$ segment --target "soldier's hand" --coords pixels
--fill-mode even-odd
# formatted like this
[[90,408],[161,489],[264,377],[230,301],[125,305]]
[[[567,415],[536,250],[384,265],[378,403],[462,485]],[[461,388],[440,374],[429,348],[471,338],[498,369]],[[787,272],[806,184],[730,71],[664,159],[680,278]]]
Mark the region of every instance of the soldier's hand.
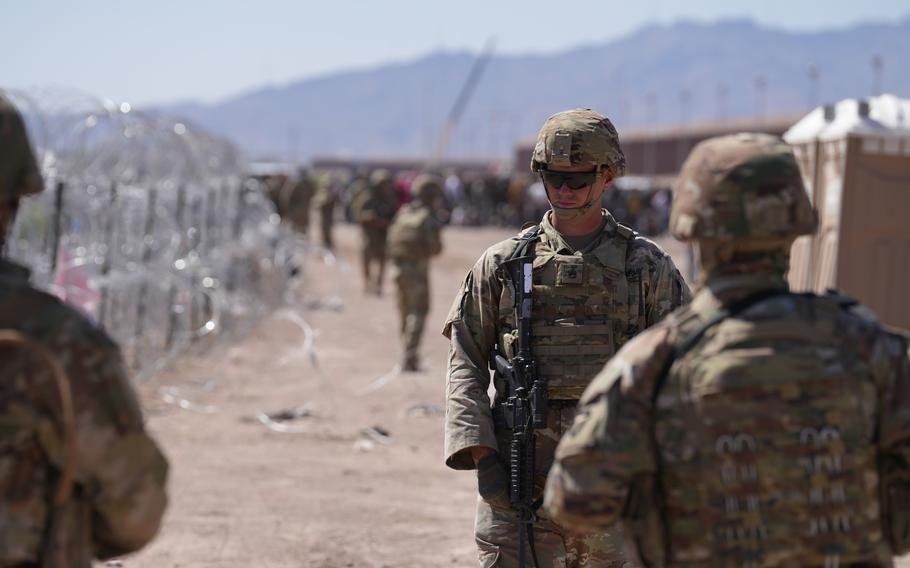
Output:
[[510,508],[509,489],[509,476],[499,461],[498,454],[493,453],[480,459],[477,463],[478,490],[482,498],[495,508]]

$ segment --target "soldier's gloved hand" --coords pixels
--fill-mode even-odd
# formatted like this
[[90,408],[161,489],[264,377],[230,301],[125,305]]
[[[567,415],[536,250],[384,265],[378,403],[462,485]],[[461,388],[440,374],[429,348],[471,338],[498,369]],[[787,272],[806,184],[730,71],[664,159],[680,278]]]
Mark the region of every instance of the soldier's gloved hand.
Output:
[[509,478],[508,474],[499,461],[498,455],[494,453],[481,458],[477,463],[478,489],[482,498],[495,508],[510,508],[509,489]]

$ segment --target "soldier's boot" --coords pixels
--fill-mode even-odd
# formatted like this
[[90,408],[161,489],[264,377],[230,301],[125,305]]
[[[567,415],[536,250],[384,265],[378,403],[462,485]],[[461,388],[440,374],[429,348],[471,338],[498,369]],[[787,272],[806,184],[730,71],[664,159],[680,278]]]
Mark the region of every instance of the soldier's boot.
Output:
[[406,356],[403,360],[401,367],[403,371],[408,372],[415,372],[420,371],[419,359],[415,356]]

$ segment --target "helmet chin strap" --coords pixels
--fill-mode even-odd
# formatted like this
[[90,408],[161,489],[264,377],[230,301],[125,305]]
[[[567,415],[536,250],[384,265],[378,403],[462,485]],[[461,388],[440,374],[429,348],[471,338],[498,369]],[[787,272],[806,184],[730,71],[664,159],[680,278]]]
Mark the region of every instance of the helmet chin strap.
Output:
[[593,201],[591,196],[593,188],[593,184],[588,188],[586,201],[581,206],[568,208],[564,207],[560,207],[554,204],[550,197],[546,187],[546,184],[541,173],[541,181],[544,185],[545,195],[553,213],[556,217],[563,221],[570,221],[584,216],[588,211],[594,207]]

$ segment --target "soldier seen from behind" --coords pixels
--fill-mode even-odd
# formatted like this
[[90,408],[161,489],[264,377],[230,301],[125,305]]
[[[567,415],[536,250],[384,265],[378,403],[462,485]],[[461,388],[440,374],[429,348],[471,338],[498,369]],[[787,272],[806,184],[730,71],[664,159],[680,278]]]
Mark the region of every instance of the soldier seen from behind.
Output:
[[[79,312],[29,285],[29,270],[0,257],[0,567],[90,568],[93,559],[105,559],[138,550],[156,536],[166,504],[165,485],[168,467],[164,456],[144,429],[138,401],[128,379],[120,352],[110,338]],[[44,187],[20,115],[8,100],[0,94],[0,247],[4,244],[22,198],[40,192]]]
[[[450,340],[445,427],[445,461],[452,469],[477,469],[479,495],[474,532],[481,566],[599,567],[624,565],[625,555],[618,535],[600,531],[576,533],[537,509],[556,445],[573,419],[577,402],[586,386],[620,346],[689,300],[689,290],[670,257],[659,246],[620,223],[600,205],[614,178],[624,175],[625,162],[614,127],[608,119],[591,110],[577,109],[553,114],[540,131],[531,164],[532,172],[542,179],[551,208],[537,225],[487,249],[469,272],[453,304],[443,332]],[[488,396],[491,361],[495,360],[493,401]]]
[[370,294],[381,295],[385,271],[387,238],[388,229],[398,207],[397,199],[393,188],[391,175],[385,169],[377,169],[372,172],[369,185],[356,196],[352,205],[355,220],[360,224],[362,231],[362,247],[361,254],[365,293]]
[[429,259],[442,251],[440,224],[436,217],[436,209],[442,196],[442,180],[433,175],[420,175],[413,181],[411,189],[414,199],[397,211],[389,230],[388,241],[389,255],[393,263],[394,271],[393,277],[397,288],[402,350],[401,368],[405,371],[416,371],[420,368],[418,349],[423,332],[430,302]]
[[907,337],[886,330],[867,309],[840,293],[820,295],[790,293],[786,279],[791,245],[796,237],[814,232],[816,221],[792,150],[779,139],[763,134],[741,134],[710,139],[696,146],[687,160],[675,185],[670,228],[678,239],[696,241],[702,264],[700,289],[690,304],[626,344],[585,391],[575,423],[559,445],[547,485],[544,509],[561,523],[576,530],[606,530],[623,525],[648,566],[723,567],[889,567],[893,556],[910,551],[910,362]]

